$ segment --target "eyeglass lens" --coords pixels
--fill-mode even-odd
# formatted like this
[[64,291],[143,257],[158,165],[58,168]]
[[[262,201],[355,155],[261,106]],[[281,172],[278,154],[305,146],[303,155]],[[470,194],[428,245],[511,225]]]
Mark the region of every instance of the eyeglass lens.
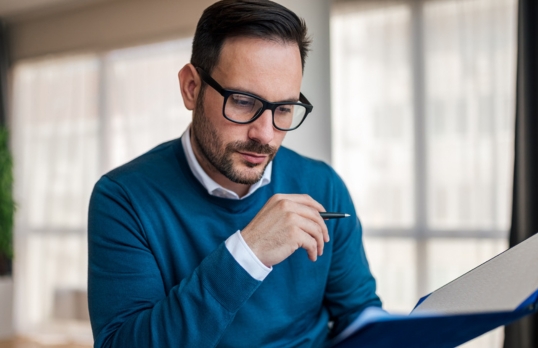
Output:
[[[231,94],[228,98],[225,105],[224,112],[227,118],[242,123],[250,121],[262,109],[263,105],[261,101],[255,98],[241,94]],[[281,105],[277,106],[273,113],[274,124],[279,128],[286,130],[295,128],[301,123],[306,112],[306,108],[304,106],[291,104],[289,105]]]

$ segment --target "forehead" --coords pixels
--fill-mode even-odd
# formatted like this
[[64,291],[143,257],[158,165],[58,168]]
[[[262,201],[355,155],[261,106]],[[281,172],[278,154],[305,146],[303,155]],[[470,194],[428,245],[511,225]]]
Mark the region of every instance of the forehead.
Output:
[[288,100],[299,96],[302,78],[302,69],[300,53],[297,43],[291,42],[286,42],[256,38],[244,37],[234,37],[226,40],[223,45],[218,62],[212,73],[213,77],[226,88],[247,91],[258,95],[270,101]]

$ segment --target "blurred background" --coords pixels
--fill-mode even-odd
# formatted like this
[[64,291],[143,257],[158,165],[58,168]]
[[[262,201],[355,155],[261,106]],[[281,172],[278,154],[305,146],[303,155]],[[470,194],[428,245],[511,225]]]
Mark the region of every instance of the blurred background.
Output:
[[[279,0],[305,19],[315,44],[306,65],[303,92],[316,107],[302,128],[289,134],[284,144],[303,154],[331,163],[348,185],[364,228],[365,248],[386,310],[408,314],[418,299],[508,248],[508,236],[511,220],[514,155],[518,0]],[[14,256],[12,276],[0,277],[0,289],[0,347],[92,346],[86,300],[87,262],[86,219],[89,197],[94,184],[102,174],[165,141],[181,136],[192,115],[184,108],[178,88],[177,72],[190,58],[192,36],[198,19],[210,0],[1,0],[0,5],[5,82],[6,118],[14,164],[14,197],[17,206],[14,231]],[[501,347],[503,340],[502,327],[465,345],[469,347]]]

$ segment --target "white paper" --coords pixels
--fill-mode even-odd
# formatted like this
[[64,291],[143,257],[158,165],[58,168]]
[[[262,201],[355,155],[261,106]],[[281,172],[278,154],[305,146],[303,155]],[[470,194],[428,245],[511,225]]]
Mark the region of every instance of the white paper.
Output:
[[444,286],[430,294],[414,311],[414,313],[437,313],[448,314],[473,313],[499,311],[513,311],[524,301],[538,289],[538,233],[523,242],[500,254]]

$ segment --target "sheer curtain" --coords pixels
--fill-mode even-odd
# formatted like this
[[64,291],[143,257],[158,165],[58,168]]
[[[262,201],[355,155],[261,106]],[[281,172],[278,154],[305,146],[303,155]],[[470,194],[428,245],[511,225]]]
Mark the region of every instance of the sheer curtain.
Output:
[[164,141],[179,137],[190,122],[191,114],[184,107],[180,92],[177,74],[180,68],[190,60],[191,46],[191,39],[124,49],[112,52],[106,55],[104,72],[106,80],[103,93],[105,100],[105,113],[107,119],[105,133],[107,153],[103,154],[107,161],[104,165],[104,172],[120,165]]
[[186,39],[95,54],[55,57],[17,63],[13,71],[13,105],[12,120],[15,169],[15,197],[18,208],[16,217],[14,274],[16,293],[15,306],[16,328],[19,333],[46,343],[62,343],[73,341],[91,344],[92,340],[88,319],[86,299],[87,258],[86,229],[87,206],[93,185],[102,174],[163,142],[180,136],[190,120],[190,114],[183,106],[177,80],[177,72],[189,60],[191,39]]
[[[16,327],[20,333],[40,335],[54,332],[49,319],[55,317],[54,300],[63,293],[83,291],[86,277],[86,251],[84,239],[86,204],[92,184],[98,178],[97,156],[98,112],[97,104],[98,88],[98,60],[94,55],[73,57],[16,64],[14,75],[13,129],[15,173],[15,199],[18,207],[16,216],[14,277],[15,281],[15,311]],[[55,335],[50,334],[43,338],[48,343],[59,338]],[[77,330],[71,322],[67,331]],[[83,314],[73,313],[74,319]]]
[[[379,293],[389,311],[409,312],[418,299],[507,248],[506,238],[510,219],[513,155],[517,0],[460,0],[362,1],[337,1],[333,8],[331,31],[334,166],[349,186],[364,226],[366,251],[378,283]],[[467,344],[474,347],[501,346],[502,329]]]
[[343,177],[351,192],[366,233],[374,229],[385,232],[402,231],[385,238],[371,237],[365,242],[370,262],[377,280],[380,293],[388,309],[407,312],[417,297],[416,241],[407,237],[414,225],[416,208],[414,203],[416,194],[414,176],[413,80],[412,63],[411,8],[407,3],[362,2],[342,4],[336,7],[332,19],[332,38],[333,148],[334,167]]

